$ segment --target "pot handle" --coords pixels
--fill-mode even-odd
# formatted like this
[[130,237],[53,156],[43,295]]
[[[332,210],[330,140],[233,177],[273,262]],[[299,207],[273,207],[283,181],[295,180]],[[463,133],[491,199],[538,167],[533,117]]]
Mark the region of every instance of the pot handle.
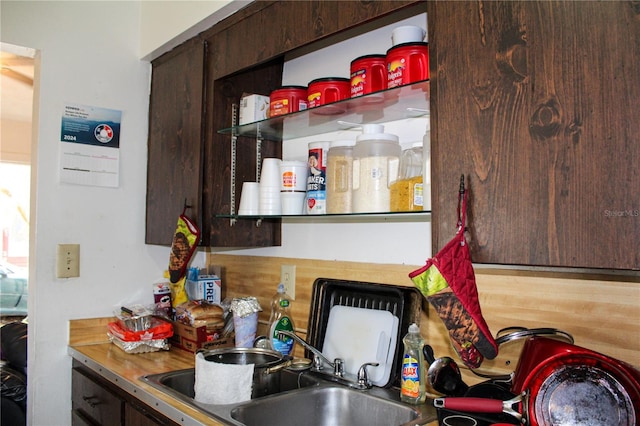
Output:
[[441,408],[466,412],[487,413],[493,413],[497,414],[503,412],[503,401],[495,399],[474,397],[449,397],[445,398],[438,398],[434,400],[434,406],[437,408]]
[[290,358],[285,361],[279,364],[272,367],[266,368],[264,369],[263,374],[268,375],[279,371],[290,366],[291,366],[293,360]]
[[526,413],[527,407],[527,401],[528,395],[526,391],[521,394],[511,399],[505,401],[487,398],[467,397],[456,397],[438,398],[433,401],[436,408],[442,408],[465,412],[487,413],[496,414],[503,412],[512,416],[522,423],[525,423],[526,421],[522,414],[516,411],[513,406],[522,402],[522,408],[524,413]]

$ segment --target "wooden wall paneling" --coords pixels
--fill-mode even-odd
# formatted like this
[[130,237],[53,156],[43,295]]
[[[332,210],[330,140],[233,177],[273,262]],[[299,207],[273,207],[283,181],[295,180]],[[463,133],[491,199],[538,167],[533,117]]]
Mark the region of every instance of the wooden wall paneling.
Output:
[[[499,269],[486,269],[476,267],[476,277],[479,297],[483,315],[494,335],[502,328],[515,326],[530,327],[554,327],[572,334],[576,344],[614,357],[640,367],[640,334],[636,331],[640,320],[640,312],[637,308],[640,297],[640,276],[603,275]],[[260,332],[265,333],[270,311],[270,298],[275,294],[280,277],[280,264],[296,264],[296,300],[292,303],[296,332],[305,337],[310,309],[312,285],[316,278],[331,278],[407,286],[413,286],[407,274],[422,265],[389,265],[288,258],[210,254],[208,263],[223,266],[223,284],[226,298],[256,296],[264,310],[260,314]],[[429,303],[423,300],[423,310],[420,322],[421,332],[438,356],[457,357],[450,344],[446,328]],[[490,373],[503,374],[513,371],[519,353],[517,345],[502,351],[494,361],[485,361],[482,368]],[[482,380],[463,369],[464,380],[471,384]]]
[[182,213],[185,200],[193,207],[186,213],[202,226],[202,214],[200,202],[201,183],[203,159],[202,110],[203,106],[204,86],[203,78],[204,48],[202,41],[196,38],[180,46],[153,62],[153,72],[150,97],[147,176],[146,225],[145,244],[171,245],[178,217]]
[[433,248],[436,253],[451,237],[455,229],[458,178],[465,173],[470,190],[469,225],[473,261],[484,263],[632,269],[640,269],[640,252],[635,248],[640,229],[640,198],[628,196],[640,192],[640,122],[635,118],[640,107],[640,18],[632,2],[437,2],[428,4],[430,26],[433,159]]
[[322,1],[295,1],[255,2],[203,33],[205,40],[215,37],[221,42],[217,47],[220,51],[220,57],[226,58],[219,63],[214,74],[215,79],[229,75],[272,59],[314,42],[385,15],[423,3],[415,0],[402,0],[400,1],[356,1],[344,2]]

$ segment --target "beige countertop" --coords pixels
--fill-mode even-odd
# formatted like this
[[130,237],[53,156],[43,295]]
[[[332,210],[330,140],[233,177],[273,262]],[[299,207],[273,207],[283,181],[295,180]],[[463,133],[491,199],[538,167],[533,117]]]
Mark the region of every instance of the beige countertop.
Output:
[[[197,410],[175,398],[156,389],[141,379],[145,375],[162,373],[182,369],[193,368],[195,364],[195,354],[176,348],[172,348],[168,351],[163,351],[135,354],[128,354],[117,346],[109,342],[106,333],[106,326],[113,318],[70,320],[68,352],[70,356],[112,383],[179,424],[190,425],[222,425],[227,424],[221,419],[215,419],[211,415]],[[426,424],[430,426],[437,426],[437,421]]]
[[141,401],[178,423],[188,425],[223,425],[224,423],[216,420],[209,415],[199,411],[156,389],[140,379],[143,375],[162,373],[180,369],[193,368],[195,364],[194,354],[177,348],[172,348],[168,351],[162,351],[137,354],[129,354],[108,341],[106,334],[106,325],[113,318],[98,318],[83,320],[70,320],[70,327],[68,353],[73,358]]

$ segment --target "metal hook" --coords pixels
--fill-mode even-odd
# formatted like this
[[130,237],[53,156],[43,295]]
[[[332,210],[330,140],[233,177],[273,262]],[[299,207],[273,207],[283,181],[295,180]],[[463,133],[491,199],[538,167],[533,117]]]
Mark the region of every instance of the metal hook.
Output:
[[187,209],[193,208],[192,207],[192,205],[189,205],[187,202],[187,198],[184,199],[183,208],[183,214],[185,214]]

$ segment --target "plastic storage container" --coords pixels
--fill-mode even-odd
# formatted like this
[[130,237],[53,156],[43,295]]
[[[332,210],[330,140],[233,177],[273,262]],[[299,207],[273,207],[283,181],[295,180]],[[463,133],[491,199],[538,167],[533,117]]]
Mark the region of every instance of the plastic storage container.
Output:
[[423,145],[423,142],[415,142],[409,147],[404,149],[401,154],[398,179],[390,185],[390,211],[394,212],[413,211],[423,211]]
[[430,211],[432,207],[431,196],[431,156],[430,152],[431,150],[430,129],[427,130],[423,138],[423,206],[423,210]]
[[368,124],[363,126],[363,134],[357,136],[356,143],[353,149],[353,204],[352,209],[354,213],[377,212],[388,212],[390,208],[390,184],[397,179],[401,149],[396,135],[383,133],[384,127],[378,124]]
[[280,283],[278,286],[277,292],[273,297],[271,303],[271,313],[269,323],[269,336],[273,348],[281,353],[285,356],[292,354],[295,341],[289,337],[280,339],[276,336],[279,330],[294,332],[294,325],[290,311],[291,301],[290,296],[286,294],[284,284]]
[[278,116],[305,110],[307,109],[307,87],[303,86],[284,86],[275,90],[270,93],[270,105],[269,109],[270,113],[270,117]]
[[331,214],[352,213],[352,178],[353,162],[353,147],[356,142],[352,140],[341,140],[332,142],[327,154],[327,166],[326,173],[327,177],[326,196],[327,213]]
[[322,214],[326,214],[326,192],[327,178],[326,174],[327,162],[327,153],[330,146],[330,142],[325,141],[321,142],[313,142],[309,143],[308,154],[308,158],[309,174],[307,180],[307,214],[311,215]]
[[425,42],[408,43],[397,45],[388,50],[386,58],[388,73],[387,85],[388,89],[420,81],[429,79],[429,45]]
[[[307,99],[308,108],[312,108],[340,101],[350,97],[350,79],[337,77],[328,77],[313,80],[308,84]],[[342,112],[346,109],[343,105],[334,112]]]
[[351,97],[356,97],[382,90],[387,89],[387,76],[386,55],[373,54],[358,57],[351,62],[350,67],[350,75]]
[[404,349],[404,353],[402,361],[401,384],[401,392],[400,397],[403,402],[413,404],[419,404],[424,402],[426,398],[426,378],[423,351],[424,341],[420,334],[420,328],[414,323],[409,326],[408,333],[403,337]]

